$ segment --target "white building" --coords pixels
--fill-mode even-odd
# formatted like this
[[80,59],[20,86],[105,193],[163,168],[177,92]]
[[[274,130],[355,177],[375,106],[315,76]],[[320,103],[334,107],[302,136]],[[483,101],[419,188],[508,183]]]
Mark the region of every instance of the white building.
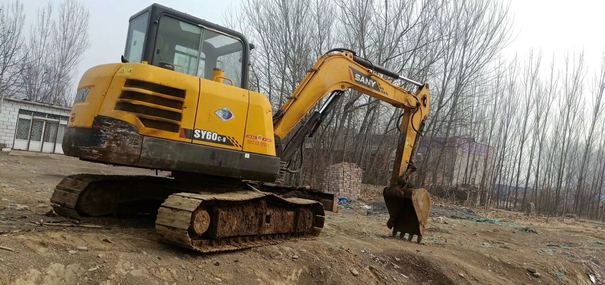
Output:
[[9,98],[4,98],[0,108],[0,148],[8,148],[49,153],[63,153],[61,144],[71,108]]

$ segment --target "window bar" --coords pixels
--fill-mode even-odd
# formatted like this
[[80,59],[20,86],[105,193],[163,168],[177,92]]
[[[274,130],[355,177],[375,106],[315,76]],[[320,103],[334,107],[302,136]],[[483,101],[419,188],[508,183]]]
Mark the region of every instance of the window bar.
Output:
[[28,133],[28,138],[27,143],[26,150],[29,151],[31,139],[31,136],[33,124],[34,118],[33,113],[30,120],[30,125]]
[[47,120],[42,120],[42,135],[40,139],[40,147],[39,152],[43,152],[43,149],[45,137],[47,129],[46,127],[47,123]]

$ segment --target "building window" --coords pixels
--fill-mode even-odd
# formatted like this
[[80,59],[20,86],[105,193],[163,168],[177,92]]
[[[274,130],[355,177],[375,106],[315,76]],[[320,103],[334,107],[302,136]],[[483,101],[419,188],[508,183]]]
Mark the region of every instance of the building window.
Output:
[[64,125],[59,125],[57,136],[57,142],[60,143],[63,141],[63,138],[65,131],[66,126]]
[[30,140],[33,141],[41,141],[44,123],[44,121],[36,119],[34,119],[32,125]]
[[29,136],[29,133],[31,121],[30,119],[19,118],[18,120],[16,134],[16,139],[27,140]]
[[57,137],[59,122],[57,122],[47,121],[44,133],[44,142],[50,142],[54,143]]

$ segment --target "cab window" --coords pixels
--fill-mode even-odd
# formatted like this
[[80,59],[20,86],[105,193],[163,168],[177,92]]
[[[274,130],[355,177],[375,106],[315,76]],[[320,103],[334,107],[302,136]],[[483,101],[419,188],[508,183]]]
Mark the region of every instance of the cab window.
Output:
[[144,48],[144,43],[147,31],[149,12],[145,12],[130,21],[128,32],[126,48],[124,54],[127,59],[131,62],[141,62],[143,54]]
[[229,79],[226,83],[231,83],[235,86],[241,86],[243,66],[242,62],[243,50],[242,42],[238,39],[227,35],[166,16],[160,18],[156,40],[152,64],[158,66],[175,70],[175,71],[192,75],[208,79],[212,79],[214,68],[220,68],[225,72],[225,76]]
[[241,42],[235,38],[230,37],[207,29],[204,33],[203,49],[202,53],[205,57],[204,67],[200,66],[199,76],[210,79],[212,78],[212,72],[215,67],[223,70],[227,78],[232,81],[234,86],[241,86],[242,63],[243,47]]

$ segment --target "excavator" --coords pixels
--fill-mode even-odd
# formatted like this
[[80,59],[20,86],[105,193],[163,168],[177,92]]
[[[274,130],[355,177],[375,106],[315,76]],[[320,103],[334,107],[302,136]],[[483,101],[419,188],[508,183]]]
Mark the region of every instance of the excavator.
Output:
[[[154,3],[130,18],[125,51],[120,63],[104,64],[89,69],[80,80],[63,142],[64,154],[87,161],[171,172],[167,176],[75,174],[65,177],[56,187],[50,200],[54,211],[63,216],[74,218],[149,214],[155,216],[155,229],[164,241],[200,252],[219,252],[273,244],[284,240],[317,236],[325,224],[325,210],[335,210],[334,195],[308,188],[274,183],[284,172],[284,166],[296,153],[306,138],[311,135],[347,90],[355,90],[403,110],[399,123],[400,135],[390,184],[383,193],[389,216],[387,224],[393,235],[421,241],[431,207],[431,197],[424,188],[413,189],[408,180],[414,168],[411,160],[430,107],[429,87],[373,63],[346,49],[332,49],[317,61],[283,106],[274,113],[267,97],[249,89],[250,45],[241,33]],[[403,83],[415,90],[408,92]]]

